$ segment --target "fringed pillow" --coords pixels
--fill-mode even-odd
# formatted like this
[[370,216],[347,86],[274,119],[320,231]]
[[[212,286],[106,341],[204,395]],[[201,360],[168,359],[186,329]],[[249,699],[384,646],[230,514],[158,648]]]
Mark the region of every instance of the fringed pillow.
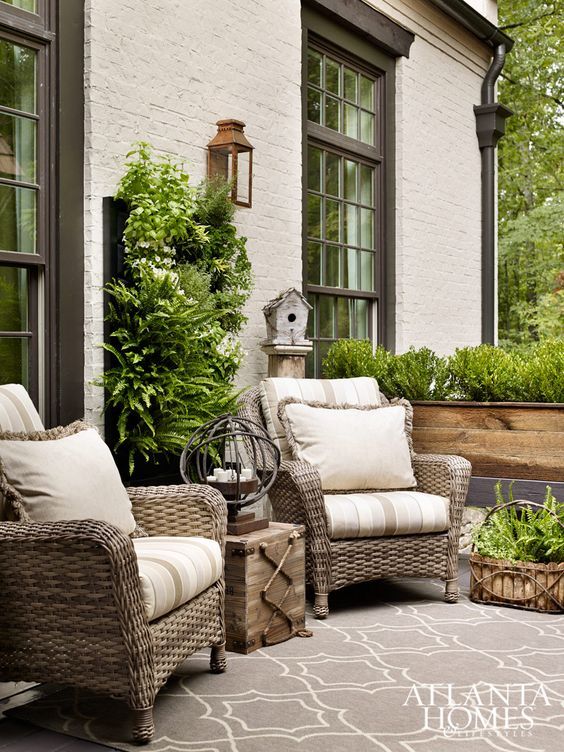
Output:
[[356,405],[339,405],[305,401],[289,398],[280,401],[278,416],[286,431],[286,438],[295,459],[305,460],[319,470],[323,491],[343,491],[377,489],[404,489],[416,487],[416,482],[411,463],[413,451],[411,437],[413,411],[410,403],[402,399],[393,400],[389,405],[360,406]]
[[0,494],[4,499],[4,514],[7,519],[37,522],[92,519],[108,522],[129,535],[137,531],[130,500],[110,451],[94,427],[77,420],[68,426],[29,433],[0,432]]

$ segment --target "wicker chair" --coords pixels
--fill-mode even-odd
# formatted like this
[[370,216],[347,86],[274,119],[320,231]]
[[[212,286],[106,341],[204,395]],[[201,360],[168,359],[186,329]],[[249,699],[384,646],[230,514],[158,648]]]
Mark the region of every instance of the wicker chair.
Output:
[[[89,520],[48,523],[0,522],[0,680],[48,682],[83,688],[126,700],[134,712],[133,738],[139,742],[148,742],[153,734],[152,708],[158,691],[181,662],[196,651],[212,645],[211,671],[219,673],[225,670],[223,609],[224,589],[223,578],[192,600],[155,621],[148,623],[141,597],[137,563],[131,539],[107,523]],[[201,486],[171,486],[129,489],[136,521],[151,535],[197,535],[215,539],[223,545],[226,514],[224,500],[215,490]]]
[[[306,461],[283,461],[275,483],[268,495],[277,521],[303,524],[306,528],[306,577],[314,592],[314,613],[317,618],[324,618],[329,614],[328,597],[330,592],[355,583],[394,576],[436,577],[446,581],[445,598],[446,602],[456,602],[459,596],[458,579],[458,551],[461,519],[471,472],[470,463],[462,457],[441,455],[415,455],[413,465],[418,491],[444,496],[450,499],[450,526],[447,532],[426,534],[330,540],[319,472]],[[239,414],[266,427],[261,405],[259,386],[242,395],[239,406]]]
[[[187,603],[149,623],[142,600],[138,567],[132,539],[108,523],[91,520],[60,522],[0,521],[0,680],[48,682],[87,689],[127,701],[134,713],[133,739],[148,743],[154,732],[152,708],[157,693],[177,666],[195,651],[211,646],[211,671],[218,673],[225,671],[224,592],[223,577]],[[226,504],[222,496],[211,487],[195,485],[128,488],[136,521],[149,535],[200,536],[216,540],[224,551]]]

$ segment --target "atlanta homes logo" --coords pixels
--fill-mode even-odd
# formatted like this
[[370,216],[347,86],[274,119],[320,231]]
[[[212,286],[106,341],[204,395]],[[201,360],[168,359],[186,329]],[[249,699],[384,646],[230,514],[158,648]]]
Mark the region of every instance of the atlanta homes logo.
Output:
[[403,706],[420,706],[423,716],[423,730],[430,730],[440,732],[446,736],[476,736],[499,735],[516,737],[531,736],[535,707],[551,705],[543,684],[514,684],[498,685],[480,683],[458,688],[452,684],[413,685],[410,689]]

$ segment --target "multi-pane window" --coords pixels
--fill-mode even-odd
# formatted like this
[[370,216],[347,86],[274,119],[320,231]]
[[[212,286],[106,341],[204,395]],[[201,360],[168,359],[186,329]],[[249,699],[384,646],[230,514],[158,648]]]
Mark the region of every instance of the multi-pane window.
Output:
[[[37,0],[0,0],[0,383],[11,382],[23,383],[37,399],[39,395],[39,354],[43,344],[40,334],[41,321],[46,322],[45,298],[40,296],[48,263],[47,224],[48,189],[45,165],[49,162],[45,140],[47,125],[45,90],[45,44],[18,33],[18,21],[28,15],[36,20]],[[11,19],[10,28],[2,24],[3,19]]]
[[308,120],[370,145],[374,144],[376,112],[375,78],[365,74],[311,47],[308,51]]
[[381,249],[381,174],[382,164],[380,122],[382,88],[379,74],[356,65],[321,47],[311,46],[308,50],[307,79],[307,123],[308,141],[305,178],[307,186],[305,268],[308,298],[313,307],[308,334],[314,344],[314,352],[308,364],[308,375],[320,375],[322,362],[332,342],[339,338],[373,338],[379,295]]
[[308,149],[308,203],[307,212],[308,240],[307,251],[309,284],[358,290],[372,291],[374,286],[375,250],[374,167],[346,157],[329,150],[310,145]]

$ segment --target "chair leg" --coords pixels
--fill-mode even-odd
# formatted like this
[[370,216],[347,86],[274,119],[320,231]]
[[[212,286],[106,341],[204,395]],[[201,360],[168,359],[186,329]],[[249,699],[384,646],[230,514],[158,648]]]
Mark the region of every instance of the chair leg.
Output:
[[154,734],[153,709],[152,706],[148,708],[136,709],[133,710],[134,715],[133,738],[136,743],[141,744],[146,744],[151,741]]
[[328,593],[324,593],[326,594],[315,592],[315,597],[313,609],[314,617],[318,619],[326,619],[329,613],[328,600]]
[[227,668],[227,664],[225,646],[225,642],[218,645],[213,645],[211,649],[210,668],[211,672],[217,674],[225,672]]
[[455,603],[459,600],[460,591],[458,585],[458,577],[456,578],[447,580],[445,588],[445,593],[444,598],[445,602],[450,603]]

